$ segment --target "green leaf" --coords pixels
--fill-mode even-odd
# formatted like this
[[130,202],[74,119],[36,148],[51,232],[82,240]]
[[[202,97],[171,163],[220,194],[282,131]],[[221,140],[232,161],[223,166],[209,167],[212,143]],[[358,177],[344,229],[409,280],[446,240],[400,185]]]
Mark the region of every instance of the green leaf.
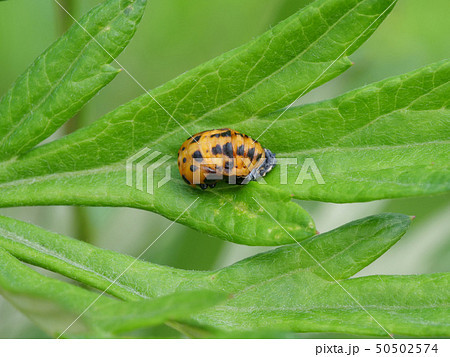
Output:
[[353,279],[348,279],[375,260],[399,240],[411,223],[410,217],[398,214],[380,214],[349,223],[332,231],[305,240],[301,245],[293,244],[251,257],[223,269],[211,272],[196,272],[160,266],[138,260],[130,267],[135,258],[97,248],[85,243],[49,232],[29,224],[4,217],[0,218],[0,246],[21,260],[59,273],[102,290],[106,289],[125,269],[129,268],[108,291],[112,295],[129,300],[137,300],[147,297],[154,298],[184,291],[203,289],[233,294],[226,302],[209,309],[182,323],[191,326],[197,324],[231,332],[237,330],[273,329],[298,332],[321,331],[379,335],[387,334],[336,282],[343,286],[390,333],[415,336],[444,336],[450,334],[450,296],[447,288],[450,274],[441,274],[410,276],[372,276]]
[[78,112],[97,92],[111,81],[121,71],[109,65],[112,61],[125,47],[131,39],[142,16],[145,5],[145,0],[109,0],[94,8],[79,21],[79,25],[75,23],[67,33],[50,46],[17,80],[0,102],[0,159],[5,160],[22,154],[49,136],[65,122]]
[[186,319],[193,314],[223,301],[227,295],[222,293],[203,290],[177,293],[150,300],[142,300],[138,302],[122,302],[52,278],[46,277],[25,266],[1,248],[0,251],[0,293],[16,307],[51,335],[56,337],[63,333],[65,337],[80,335],[104,337],[149,326],[159,325],[167,322]]
[[[422,68],[410,73],[387,79],[350,92],[334,99],[288,110],[263,137],[281,157],[297,158],[299,165],[290,165],[287,175],[287,185],[277,185],[277,175],[267,176],[268,183],[299,198],[335,202],[354,202],[388,198],[434,194],[450,190],[450,162],[448,154],[450,150],[450,61],[446,60]],[[325,184],[320,184],[316,179],[307,179],[300,185],[294,183],[306,158],[312,158],[320,171]],[[241,124],[241,130],[256,126],[261,130],[278,117],[277,113]],[[291,132],[295,132],[296,140],[279,140],[279,136],[288,138]]]
[[[125,299],[136,299],[140,297],[153,297],[172,293],[176,287],[187,285],[186,280],[196,279],[209,281],[209,276],[213,274],[214,283],[218,284],[223,280],[229,284],[246,284],[246,277],[251,282],[285,273],[300,267],[312,269],[324,279],[330,279],[304,251],[299,245],[293,244],[250,258],[255,267],[250,272],[247,260],[220,271],[220,278],[213,273],[188,271],[151,264],[114,252],[100,249],[88,244],[54,233],[50,233],[36,226],[9,218],[0,216],[0,247],[6,249],[25,262],[45,268],[100,289],[106,289],[120,272],[127,270],[108,291],[115,296]],[[349,278],[381,255],[403,235],[411,222],[408,216],[393,214],[382,214],[350,223],[330,232],[319,235],[304,242],[303,246],[310,252],[310,244],[314,247],[312,253],[320,261],[325,261],[327,256],[334,257],[323,266],[337,279]],[[223,286],[227,292],[234,293],[234,289]],[[264,262],[270,263],[264,268]]]
[[[306,211],[290,201],[291,196],[271,186],[252,183],[245,187],[222,186],[207,192],[201,192],[186,185],[178,174],[175,157],[179,147],[188,135],[179,124],[192,134],[202,130],[220,127],[238,127],[241,123],[283,108],[301,95],[345,71],[350,65],[347,55],[353,52],[378,26],[393,7],[396,0],[318,0],[249,43],[216,58],[182,75],[151,92],[156,101],[146,94],[116,109],[92,125],[62,139],[31,151],[19,160],[0,165],[1,206],[48,204],[66,204],[126,206],[155,211],[171,219],[230,241],[251,245],[278,245],[292,243],[291,239],[272,218],[268,216],[254,198],[264,207],[271,206],[274,217],[299,241],[316,234],[314,223]],[[125,161],[145,146],[171,157],[172,180],[151,195],[125,185],[126,180]],[[262,131],[250,127],[247,133],[256,138]],[[186,213],[181,214],[197,197],[201,197]],[[161,178],[157,169],[155,183]],[[275,200],[283,204],[272,205]],[[280,141],[285,137],[277,136]]]
[[[336,284],[319,280],[313,276],[306,276],[293,275],[289,277],[277,279],[270,283],[253,286],[227,303],[197,316],[196,321],[205,324],[212,324],[216,327],[228,330],[267,328],[290,330],[301,332],[342,332],[360,335],[375,335],[387,337],[387,333],[408,336],[448,336],[450,332],[450,298],[447,287],[450,282],[450,273],[438,273],[426,275],[400,276],[372,276],[341,281],[342,287]],[[365,311],[341,288],[343,287],[364,307]]]
[[[22,261],[56,272],[102,290],[108,288],[108,293],[125,300],[137,300],[141,298],[162,296],[173,292],[173,287],[181,284],[194,276],[202,276],[206,273],[186,271],[147,263],[113,251],[104,250],[83,242],[54,233],[49,232],[36,226],[6,217],[0,216],[0,247],[7,250]],[[112,285],[119,273],[128,270]]]

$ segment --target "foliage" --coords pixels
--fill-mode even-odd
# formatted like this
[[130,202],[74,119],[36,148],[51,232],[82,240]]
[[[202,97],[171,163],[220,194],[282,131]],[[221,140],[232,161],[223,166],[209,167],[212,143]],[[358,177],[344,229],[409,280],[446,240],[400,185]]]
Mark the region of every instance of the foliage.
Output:
[[[113,252],[100,249],[79,241],[49,232],[35,226],[4,217],[0,217],[0,247],[23,261],[61,274],[133,303],[113,303],[110,298],[103,297],[93,304],[81,321],[87,321],[91,333],[102,331],[114,332],[182,318],[176,327],[202,337],[217,331],[255,331],[269,329],[300,332],[314,331],[343,332],[358,334],[386,335],[386,333],[371,317],[392,333],[405,335],[444,336],[450,331],[447,317],[449,297],[446,291],[450,275],[445,273],[415,276],[373,276],[349,279],[356,273],[376,259],[399,240],[411,223],[410,217],[398,214],[383,214],[355,221],[329,232],[308,239],[302,245],[292,244],[246,259],[226,268],[211,272],[196,272],[155,265]],[[20,309],[33,317],[36,300],[42,300],[47,312],[44,319],[34,319],[46,329],[52,329],[53,334],[57,334],[100,295],[65,283],[41,276],[3,253],[4,265],[1,270],[0,285],[3,294]],[[69,332],[71,336],[85,331],[81,327]],[[50,316],[66,321],[66,325],[57,324]],[[370,314],[365,313],[353,298],[364,306]],[[23,294],[29,299],[19,299]]]
[[[166,323],[192,336],[271,329],[296,332],[321,331],[385,335],[387,331],[403,335],[440,336],[449,335],[448,274],[409,276],[377,276],[349,279],[387,250],[403,235],[410,223],[410,217],[386,213],[350,223],[317,237],[313,219],[292,198],[340,202],[352,202],[433,194],[449,191],[449,61],[444,61],[361,88],[327,101],[282,109],[312,89],[343,73],[352,64],[348,58],[376,29],[394,6],[395,0],[317,0],[252,41],[203,64],[105,115],[94,123],[63,138],[37,147],[119,73],[110,64],[132,38],[145,6],[145,0],[108,0],[88,13],[29,67],[0,102],[0,206],[68,204],[72,205],[125,206],[153,211],[196,229],[236,243],[251,245],[285,245],[215,272],[195,272],[154,265],[67,238],[18,221],[0,217],[1,268],[0,289],[6,298],[55,337],[62,332],[70,319],[83,314],[69,335],[108,336],[142,327]],[[287,184],[280,184],[280,165],[267,177],[266,184],[253,182],[243,187],[222,186],[203,192],[185,185],[177,173],[175,153],[188,135],[214,127],[231,127],[249,134],[280,156],[298,160],[287,169]],[[171,180],[151,195],[126,185],[126,159],[145,147],[170,156]],[[129,302],[123,302],[38,274],[19,262],[16,258],[77,280]],[[326,184],[308,179],[301,186],[295,182],[305,158],[313,158]],[[32,310],[30,302],[40,301],[40,309]],[[92,308],[83,313],[93,300]]]

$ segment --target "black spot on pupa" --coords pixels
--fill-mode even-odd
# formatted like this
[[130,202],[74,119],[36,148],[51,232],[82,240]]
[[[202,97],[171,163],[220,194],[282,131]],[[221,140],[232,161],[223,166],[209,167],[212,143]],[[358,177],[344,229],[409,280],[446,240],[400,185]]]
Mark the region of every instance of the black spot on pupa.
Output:
[[261,158],[262,156],[262,153],[259,153],[256,158],[257,163]]
[[216,146],[212,147],[212,153],[213,155],[217,155],[222,153],[222,149],[220,145],[218,143]]
[[199,135],[195,137],[192,141],[193,142],[197,142],[198,143],[201,137],[201,135]]
[[183,180],[188,184],[190,184],[190,183],[183,174],[182,176]]
[[236,151],[236,154],[241,156],[244,155],[244,151],[245,147],[246,146],[242,145],[238,147]]
[[224,145],[223,146],[223,153],[229,157],[233,157],[233,148],[231,143],[229,142],[228,142]]
[[198,169],[198,167],[194,165],[190,165],[190,169],[193,173],[194,172]]
[[228,172],[233,168],[233,164],[234,166],[233,160],[231,160],[226,162],[225,161],[224,168],[226,172]]
[[247,153],[247,157],[251,160],[253,160],[253,159],[255,148],[250,148]]
[[186,158],[183,158],[183,163],[186,163],[187,159],[186,161]]
[[231,137],[231,131],[229,130],[226,131],[221,133],[220,135],[223,137]]
[[185,149],[185,147],[182,147],[182,151],[186,150]]
[[195,160],[199,162],[203,161],[203,157],[200,151],[198,150],[194,152],[192,156]]
[[207,189],[208,185],[204,184],[200,184],[200,186],[199,184],[200,188],[204,190]]

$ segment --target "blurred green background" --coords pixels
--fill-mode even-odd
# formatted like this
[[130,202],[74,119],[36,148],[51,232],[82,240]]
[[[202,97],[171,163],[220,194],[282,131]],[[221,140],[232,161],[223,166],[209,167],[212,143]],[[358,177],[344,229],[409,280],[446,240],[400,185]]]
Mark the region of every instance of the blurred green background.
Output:
[[[148,3],[145,15],[132,42],[117,60],[149,90],[213,57],[242,44],[261,33],[307,4],[309,0],[232,0],[222,1],[200,0],[153,0]],[[303,97],[300,104],[332,97],[374,81],[406,72],[450,56],[449,0],[400,0],[389,17],[374,34],[351,58],[355,65],[343,75]],[[400,242],[382,257],[359,274],[411,274],[447,271],[450,266],[450,194],[431,197],[389,200],[357,204],[331,204],[315,202],[300,202],[314,216],[319,232],[324,232],[355,219],[380,212],[399,212],[417,216],[413,226]],[[1,214],[31,222],[50,230],[87,241],[101,247],[136,256],[171,223],[166,219],[150,212],[122,208],[48,207],[20,207],[0,210]],[[0,95],[4,94],[18,75],[73,22],[53,0],[15,0],[0,2]],[[213,269],[224,266],[266,249],[255,247],[248,247],[222,241],[176,224],[148,251],[144,258],[152,262],[188,269]],[[142,94],[142,90],[124,72],[118,77],[88,104],[78,116],[47,140],[52,140],[94,121],[117,106]],[[47,336],[0,296],[0,338],[30,338]],[[59,0],[74,17],[79,18],[100,0],[96,0]]]

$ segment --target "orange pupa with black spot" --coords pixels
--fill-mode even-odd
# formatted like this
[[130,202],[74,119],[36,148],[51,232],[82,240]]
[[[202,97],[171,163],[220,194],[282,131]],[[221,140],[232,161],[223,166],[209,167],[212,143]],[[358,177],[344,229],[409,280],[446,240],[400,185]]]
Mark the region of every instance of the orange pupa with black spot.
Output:
[[209,187],[213,188],[218,181],[224,180],[232,184],[244,184],[250,181],[254,181],[261,177],[265,176],[275,166],[276,162],[275,154],[269,150],[263,148],[259,142],[254,140],[249,136],[228,128],[216,129],[200,132],[190,137],[183,143],[178,152],[178,167],[183,180],[187,183],[194,186],[198,185],[203,189]]

